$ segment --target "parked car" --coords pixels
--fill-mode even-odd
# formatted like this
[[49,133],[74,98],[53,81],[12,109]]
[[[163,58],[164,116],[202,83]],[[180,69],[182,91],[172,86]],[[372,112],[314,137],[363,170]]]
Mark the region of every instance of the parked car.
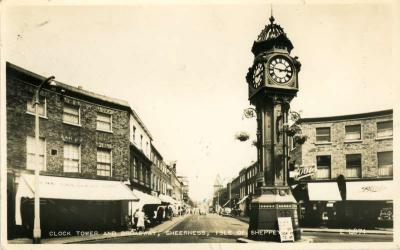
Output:
[[221,211],[221,214],[225,216],[230,216],[231,214],[231,208],[227,207],[225,209],[224,207]]

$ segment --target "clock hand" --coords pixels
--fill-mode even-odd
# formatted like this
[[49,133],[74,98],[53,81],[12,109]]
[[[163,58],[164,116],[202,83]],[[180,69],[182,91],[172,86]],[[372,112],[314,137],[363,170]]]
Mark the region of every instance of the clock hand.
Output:
[[281,72],[288,72],[288,70],[286,69],[284,69],[274,68]]

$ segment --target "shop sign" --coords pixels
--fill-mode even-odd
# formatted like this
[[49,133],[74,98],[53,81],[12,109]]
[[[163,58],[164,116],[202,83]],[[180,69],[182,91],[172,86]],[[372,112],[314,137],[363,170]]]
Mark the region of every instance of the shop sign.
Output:
[[310,165],[312,166],[296,166],[295,170],[290,172],[290,177],[294,178],[295,180],[299,180],[306,177],[314,175],[317,171],[317,169],[315,165]]
[[278,223],[280,238],[281,242],[292,241],[294,242],[294,236],[292,222],[291,217],[278,217]]
[[392,221],[393,219],[392,214],[393,216],[393,213],[392,208],[382,208],[380,212],[379,220],[386,221]]

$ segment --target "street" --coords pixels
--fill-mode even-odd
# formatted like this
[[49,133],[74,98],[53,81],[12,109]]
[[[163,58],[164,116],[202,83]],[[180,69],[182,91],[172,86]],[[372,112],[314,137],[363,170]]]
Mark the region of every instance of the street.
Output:
[[[178,224],[167,230],[161,233],[150,233],[142,235],[137,235],[100,240],[81,242],[84,243],[235,243],[237,238],[247,238],[247,232],[248,224],[231,217],[226,217],[215,214],[208,214],[206,215],[190,215]],[[361,234],[355,235],[334,233],[318,232],[305,232],[302,234],[304,238],[311,239],[315,242],[374,242],[389,242],[393,240],[393,235],[381,235]]]

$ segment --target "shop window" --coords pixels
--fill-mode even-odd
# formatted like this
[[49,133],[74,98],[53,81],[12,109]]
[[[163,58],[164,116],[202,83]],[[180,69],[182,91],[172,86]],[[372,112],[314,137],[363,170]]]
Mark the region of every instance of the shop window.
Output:
[[329,127],[325,127],[321,128],[316,128],[316,141],[320,143],[329,142],[331,142],[331,132]]
[[110,132],[112,131],[112,116],[111,114],[107,114],[99,112],[97,114],[96,122],[97,130],[105,131]]
[[[46,99],[44,98],[40,98],[38,108],[38,112],[39,116],[43,117],[47,117],[47,109],[46,111],[47,106]],[[27,113],[32,114],[34,115],[35,113],[34,101],[33,99],[29,99],[27,102]]]
[[80,146],[76,144],[64,143],[64,154],[63,171],[66,172],[80,172]]
[[361,154],[348,154],[350,155],[346,155],[346,177],[351,178],[360,178],[361,176]]
[[330,155],[327,155],[323,156],[317,156],[316,161],[317,159],[317,171],[316,175],[317,179],[328,179],[330,178],[331,164],[331,157]]
[[112,163],[111,150],[109,149],[98,148],[97,151],[97,175],[102,176],[111,176],[111,165]]
[[346,141],[350,141],[361,140],[361,125],[359,124],[357,125],[353,125],[345,126],[345,139]]
[[393,137],[393,121],[386,121],[384,122],[378,122],[377,125],[377,138]]
[[[36,168],[36,149],[37,149],[35,137],[32,137],[28,136],[27,139],[27,155],[26,168],[31,170],[35,170]],[[46,159],[45,155],[46,149],[46,143],[44,138],[40,138],[39,141],[39,162],[38,162],[41,171],[45,171],[46,169]]]
[[80,125],[80,110],[78,106],[75,106],[64,103],[63,112],[63,122],[71,124]]
[[379,152],[377,153],[378,161],[378,175],[381,176],[393,176],[393,152],[391,151],[387,151],[389,152]]

